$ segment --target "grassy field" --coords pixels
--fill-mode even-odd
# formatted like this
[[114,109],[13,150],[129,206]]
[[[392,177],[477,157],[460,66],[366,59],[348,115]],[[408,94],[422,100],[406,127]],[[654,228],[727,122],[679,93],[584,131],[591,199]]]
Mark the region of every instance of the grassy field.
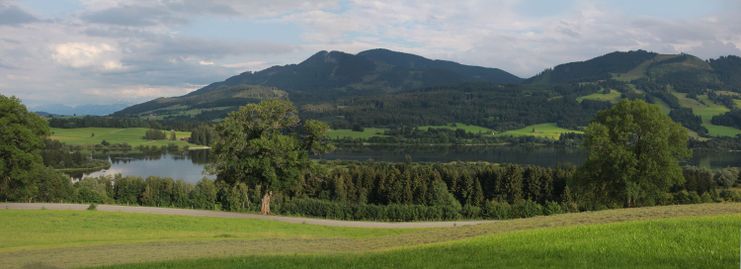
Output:
[[741,134],[741,130],[726,126],[715,125],[710,122],[713,116],[719,115],[729,111],[729,109],[724,106],[714,103],[705,95],[698,96],[698,100],[688,98],[685,93],[672,92],[678,99],[681,106],[692,109],[693,113],[701,117],[704,127],[708,129],[710,135],[715,136],[734,136]]
[[555,123],[544,123],[542,124],[538,124],[527,126],[521,129],[511,130],[496,134],[499,136],[530,136],[546,138],[553,139],[558,139],[562,133],[582,133],[582,131],[565,129],[557,126]]
[[441,128],[454,130],[458,129],[462,129],[469,133],[473,133],[477,134],[479,133],[492,134],[494,131],[488,128],[480,126],[461,123],[453,123],[446,125],[435,125],[419,126],[418,128],[422,130],[427,130],[431,128],[436,128],[441,129]]
[[279,256],[245,257],[221,259],[207,259],[109,267],[108,268],[323,268],[490,268],[694,268],[730,268],[738,265],[738,228],[741,223],[741,216],[735,216],[681,218],[677,219],[594,225],[561,228],[541,229],[478,237],[471,239],[369,254],[309,256]]
[[[89,145],[100,144],[103,139],[112,144],[125,143],[135,147],[140,145],[149,146],[166,146],[173,143],[179,146],[197,146],[183,141],[179,141],[179,138],[190,137],[190,132],[176,132],[177,141],[163,140],[146,140],[142,138],[148,128],[72,128],[68,129],[56,128],[51,128],[52,133],[51,138],[71,145]],[[169,138],[169,133],[167,130],[166,133]]]
[[615,90],[610,89],[609,93],[595,93],[583,96],[577,97],[577,102],[582,102],[583,100],[604,101],[608,101],[612,103],[617,103],[620,99],[621,93]]
[[0,210],[0,268],[43,267],[77,267],[128,264],[118,268],[262,268],[301,267],[315,268],[325,266],[332,268],[404,267],[421,268],[470,267],[575,267],[723,267],[738,266],[738,228],[741,223],[741,203],[726,203],[626,209],[566,214],[493,222],[485,224],[452,228],[411,229],[347,228],[283,223],[261,220],[157,215],[92,211]]
[[350,129],[331,129],[327,132],[328,137],[335,139],[342,138],[365,139],[376,136],[384,136],[384,132],[388,129],[382,128],[364,128],[362,132],[358,131],[354,131]]

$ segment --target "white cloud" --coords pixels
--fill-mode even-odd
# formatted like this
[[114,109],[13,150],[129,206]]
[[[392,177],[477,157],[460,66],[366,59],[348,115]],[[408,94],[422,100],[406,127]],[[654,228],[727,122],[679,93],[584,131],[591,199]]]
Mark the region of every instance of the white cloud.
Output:
[[[566,62],[586,59],[616,50],[643,49],[666,53],[688,52],[704,58],[741,53],[741,3],[726,0],[723,8],[708,14],[652,17],[628,13],[620,9],[618,4],[602,1],[572,0],[573,4],[546,16],[523,13],[522,5],[534,5],[520,0],[489,1],[485,0],[435,1],[422,0],[394,1],[351,0],[347,1],[239,0],[200,1],[196,0],[160,1],[82,0],[83,8],[52,20],[31,17],[39,12],[4,5],[0,11],[17,15],[0,20],[0,90],[37,103],[135,102],[162,96],[179,95],[195,89],[195,85],[208,84],[248,70],[255,71],[277,64],[298,63],[319,50],[341,50],[353,53],[372,48],[381,47],[413,53],[432,58],[454,60],[462,63],[501,68],[523,77],[531,76],[547,67]],[[284,25],[297,36],[287,38],[275,29],[253,29],[254,35],[218,36],[219,29],[212,29],[216,34],[200,36],[198,31],[188,32],[186,26],[197,20],[207,22],[215,18],[248,24],[234,27],[252,27],[251,22]]]
[[118,49],[111,45],[104,43],[95,44],[78,42],[55,44],[52,49],[52,57],[57,63],[76,68],[80,68],[93,67],[108,71],[119,70],[123,68],[120,62]]
[[180,87],[163,86],[157,87],[146,85],[127,85],[123,86],[110,88],[93,88],[85,89],[81,92],[85,94],[98,97],[105,97],[110,96],[113,91],[118,95],[127,96],[131,100],[135,100],[142,101],[160,97],[177,96],[186,94],[205,85],[188,85]]

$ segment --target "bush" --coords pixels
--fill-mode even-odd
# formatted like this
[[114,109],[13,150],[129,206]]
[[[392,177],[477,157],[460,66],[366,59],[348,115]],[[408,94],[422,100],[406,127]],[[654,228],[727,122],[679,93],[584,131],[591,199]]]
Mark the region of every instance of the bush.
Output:
[[148,140],[163,140],[167,137],[166,136],[165,132],[160,130],[154,129],[148,129],[145,133],[143,139]]
[[94,203],[92,203],[88,206],[87,210],[94,211],[97,209],[97,205]]
[[462,208],[462,215],[466,218],[472,219],[481,217],[481,211],[482,211],[480,207],[469,205],[467,205]]
[[547,201],[543,213],[546,215],[551,215],[564,213],[566,212],[565,207],[562,207],[559,203],[552,201]]
[[516,202],[512,206],[512,213],[513,217],[526,218],[544,214],[542,206],[533,201],[529,200],[521,200]]
[[[460,218],[460,213],[452,207],[447,207],[416,205],[395,204],[385,205],[359,204],[352,204],[336,202],[311,198],[297,198],[284,201],[280,209],[280,213],[285,214],[341,219],[359,219],[383,221],[406,221],[429,220],[448,220]],[[473,213],[476,209],[471,209]]]
[[689,198],[688,196],[690,203],[696,204],[702,202],[702,200],[698,193],[693,191],[689,192]]
[[710,203],[714,202],[714,201],[712,197],[709,192],[705,192],[700,198],[701,198],[702,203]]
[[508,219],[512,218],[512,208],[510,204],[506,202],[500,202],[492,200],[485,203],[483,210],[483,217],[491,219]]
[[214,181],[206,178],[204,178],[197,183],[193,191],[189,195],[190,199],[189,199],[192,207],[202,209],[214,209],[215,207],[217,195],[217,189]]
[[76,199],[75,200],[79,202],[104,203],[108,202],[110,200],[107,195],[106,184],[103,182],[108,179],[104,177],[99,179],[93,178],[86,178],[81,180],[75,184],[75,195]]
[[741,201],[741,196],[738,192],[731,190],[722,190],[719,195],[721,199],[725,200],[723,201],[737,202]]

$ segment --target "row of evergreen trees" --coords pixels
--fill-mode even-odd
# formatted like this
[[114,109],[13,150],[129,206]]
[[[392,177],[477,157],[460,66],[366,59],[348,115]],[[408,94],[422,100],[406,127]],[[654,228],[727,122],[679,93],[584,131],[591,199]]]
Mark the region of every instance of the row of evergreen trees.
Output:
[[[428,220],[448,220],[466,218],[505,219],[591,210],[605,208],[574,194],[569,185],[576,169],[482,163],[456,163],[440,164],[352,162],[320,166],[310,174],[304,175],[302,182],[289,191],[275,194],[272,205],[273,213],[344,219],[357,219],[403,221]],[[116,176],[84,179],[68,189],[67,193],[59,192],[59,200],[87,203],[111,203],[149,206],[212,209],[235,211],[257,211],[262,191],[259,186],[249,187],[245,183],[232,184],[204,179],[195,184],[168,178],[151,177],[147,178]],[[739,175],[733,168],[716,171],[689,167],[684,169],[686,183],[675,188],[656,204],[678,204],[725,201],[741,201],[741,196],[728,188],[739,183]]]

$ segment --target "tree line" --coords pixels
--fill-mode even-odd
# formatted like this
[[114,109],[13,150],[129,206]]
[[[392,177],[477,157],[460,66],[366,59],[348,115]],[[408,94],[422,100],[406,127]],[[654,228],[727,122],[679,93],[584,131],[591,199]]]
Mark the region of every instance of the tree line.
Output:
[[[576,171],[574,167],[551,168],[510,164],[504,165],[483,162],[434,164],[420,163],[328,162],[310,175],[303,175],[301,183],[286,191],[274,195],[271,203],[273,213],[355,220],[389,220],[394,221],[475,219],[504,219],[603,209],[609,206],[577,193],[573,181]],[[159,177],[146,178],[116,175],[107,177],[87,178],[73,184],[57,184],[54,192],[33,200],[58,202],[99,203],[252,212],[258,211],[263,193],[261,185],[250,187],[244,183],[230,184],[205,178],[196,183]],[[650,205],[684,204],[729,201],[741,201],[741,195],[729,189],[741,183],[738,171],[732,168],[714,171],[695,167],[686,167],[682,170],[686,182],[671,186],[670,191]],[[621,205],[608,205],[615,208]]]

